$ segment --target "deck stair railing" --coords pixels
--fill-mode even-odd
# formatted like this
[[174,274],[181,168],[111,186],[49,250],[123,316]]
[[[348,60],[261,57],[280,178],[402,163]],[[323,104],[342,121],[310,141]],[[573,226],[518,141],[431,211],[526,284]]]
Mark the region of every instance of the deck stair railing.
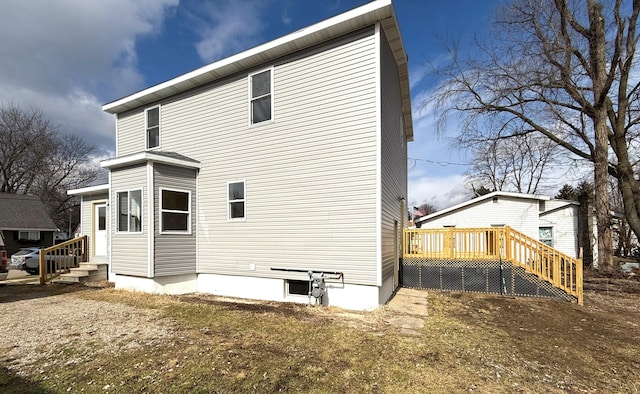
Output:
[[579,304],[583,305],[583,269],[582,260],[567,255],[537,240],[506,226],[507,227],[473,228],[403,229],[403,257],[459,261],[464,260],[507,261],[526,270],[576,298]]
[[44,284],[54,279],[64,273],[68,273],[71,268],[79,267],[79,263],[87,261],[88,253],[88,240],[87,236],[84,236],[72,239],[53,246],[40,250],[39,257],[39,266],[40,284]]

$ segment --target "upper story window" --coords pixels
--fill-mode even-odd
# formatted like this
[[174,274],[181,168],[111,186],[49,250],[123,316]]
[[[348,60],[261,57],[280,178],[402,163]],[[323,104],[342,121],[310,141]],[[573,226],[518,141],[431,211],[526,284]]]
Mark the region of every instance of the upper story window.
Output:
[[155,107],[146,109],[145,113],[146,117],[146,145],[147,149],[155,148],[160,146],[160,105]]
[[161,233],[191,233],[190,218],[190,192],[186,191],[171,190],[165,189],[160,189],[161,203],[160,221]]
[[130,191],[118,192],[117,195],[118,214],[117,229],[120,232],[142,232],[142,190],[134,190]]
[[228,182],[228,220],[245,220],[245,181],[239,181],[237,182]]
[[273,77],[272,79],[273,69],[267,70],[252,74],[249,75],[250,107],[250,111],[251,125],[273,120]]

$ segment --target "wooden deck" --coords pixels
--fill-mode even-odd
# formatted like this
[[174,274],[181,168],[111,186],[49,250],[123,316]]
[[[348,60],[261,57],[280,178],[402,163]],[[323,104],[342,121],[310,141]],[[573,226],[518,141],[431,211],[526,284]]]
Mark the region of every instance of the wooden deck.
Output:
[[575,297],[581,306],[583,302],[583,269],[582,260],[571,257],[539,241],[514,230],[507,226],[500,228],[452,228],[430,229],[403,229],[403,258],[415,258],[460,261],[508,261],[523,268]]

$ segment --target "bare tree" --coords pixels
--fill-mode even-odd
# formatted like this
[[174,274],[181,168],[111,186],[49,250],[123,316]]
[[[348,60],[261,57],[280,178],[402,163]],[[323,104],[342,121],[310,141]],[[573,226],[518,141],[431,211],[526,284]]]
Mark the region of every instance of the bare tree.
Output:
[[66,225],[70,215],[69,209],[75,205],[67,195],[66,190],[84,186],[96,179],[98,172],[97,166],[91,164],[91,155],[94,148],[88,145],[78,136],[61,134],[39,110],[26,112],[14,105],[0,106],[0,192],[37,195],[42,199],[50,214],[59,226]]
[[557,146],[548,140],[540,138],[533,134],[521,134],[508,138],[499,138],[475,144],[469,147],[473,155],[472,164],[469,170],[465,173],[469,182],[486,186],[488,190],[501,191],[512,191],[533,194],[540,192],[546,188],[546,178],[556,161]]
[[612,234],[610,226],[608,185],[609,174],[619,179],[626,219],[635,234],[640,235],[640,184],[635,175],[638,168],[638,124],[640,120],[640,91],[635,54],[638,38],[636,30],[640,8],[640,0],[614,0],[603,3],[596,0],[514,0],[498,12],[490,40],[478,43],[479,53],[468,59],[460,59],[455,48],[451,48],[451,62],[448,67],[439,70],[444,79],[432,101],[441,111],[443,120],[452,109],[466,114],[463,133],[459,137],[464,143],[534,133],[544,136],[576,157],[589,161],[593,165],[600,265],[605,270],[612,269]]

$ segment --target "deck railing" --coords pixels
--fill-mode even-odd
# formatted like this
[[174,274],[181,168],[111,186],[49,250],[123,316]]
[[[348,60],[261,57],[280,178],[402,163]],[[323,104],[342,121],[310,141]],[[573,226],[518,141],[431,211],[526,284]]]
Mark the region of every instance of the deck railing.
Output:
[[482,260],[495,261],[504,260],[521,267],[577,298],[579,305],[583,304],[583,268],[581,259],[571,257],[533,238],[527,236],[507,226],[500,228],[452,228],[430,229],[403,229],[403,258],[441,259],[448,260]]
[[87,262],[88,250],[87,236],[83,236],[40,250],[39,256],[39,268],[40,284],[44,284],[59,276],[62,273],[67,273],[70,269],[78,266],[80,262]]

